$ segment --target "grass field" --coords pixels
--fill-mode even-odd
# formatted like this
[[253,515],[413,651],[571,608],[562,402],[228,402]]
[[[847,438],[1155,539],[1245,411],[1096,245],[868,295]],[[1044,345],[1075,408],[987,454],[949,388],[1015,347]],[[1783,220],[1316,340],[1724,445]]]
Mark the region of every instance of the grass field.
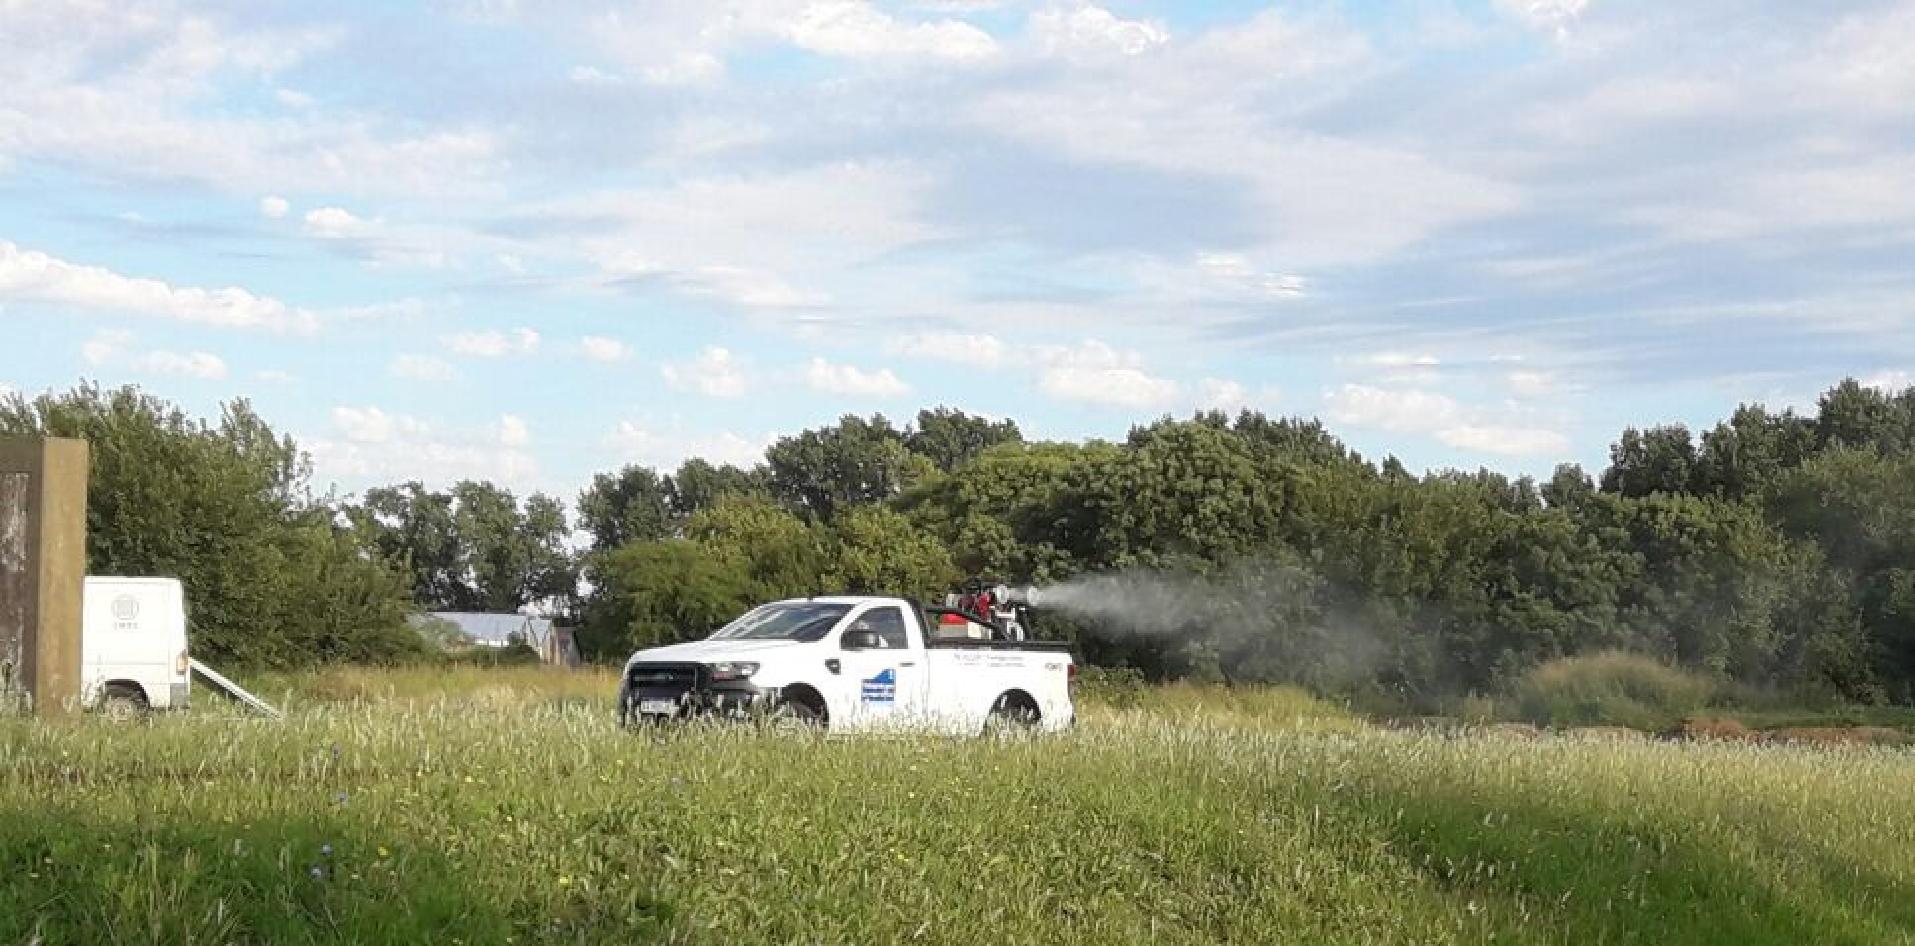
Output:
[[1090,707],[1075,733],[1030,741],[823,739],[717,728],[632,736],[610,724],[610,676],[500,671],[360,673],[255,681],[292,710],[279,724],[208,712],[138,724],[0,722],[0,943],[364,943],[1417,943],[1867,944],[1915,942],[1915,754],[1904,751],[1420,734],[1373,729],[1295,693],[1165,689],[1123,707]]

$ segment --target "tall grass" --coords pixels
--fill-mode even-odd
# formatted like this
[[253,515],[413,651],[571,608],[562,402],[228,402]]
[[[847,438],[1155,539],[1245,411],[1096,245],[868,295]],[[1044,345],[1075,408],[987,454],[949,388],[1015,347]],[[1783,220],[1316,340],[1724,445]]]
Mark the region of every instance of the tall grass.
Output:
[[1915,756],[1897,752],[1451,737],[1371,730],[1297,693],[1171,688],[1125,708],[1095,705],[1071,734],[1027,740],[851,739],[764,735],[738,727],[628,734],[610,724],[606,695],[540,676],[432,692],[426,680],[375,674],[286,682],[294,712],[278,724],[207,711],[140,724],[0,722],[0,943],[1319,943],[1873,944],[1915,941]]
[[1637,654],[1609,651],[1567,658],[1543,664],[1527,672],[1515,686],[1515,704],[1523,719],[1542,725],[1616,725],[1644,729],[1661,729],[1708,706],[1716,691],[1713,681]]

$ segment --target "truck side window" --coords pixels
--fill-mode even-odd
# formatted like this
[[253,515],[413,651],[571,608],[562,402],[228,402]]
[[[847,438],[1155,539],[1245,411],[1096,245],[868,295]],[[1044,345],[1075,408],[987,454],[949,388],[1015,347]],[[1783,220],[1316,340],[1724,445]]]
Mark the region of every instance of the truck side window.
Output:
[[902,611],[895,607],[879,607],[866,612],[860,619],[858,623],[877,633],[883,647],[887,649],[904,649],[910,646]]

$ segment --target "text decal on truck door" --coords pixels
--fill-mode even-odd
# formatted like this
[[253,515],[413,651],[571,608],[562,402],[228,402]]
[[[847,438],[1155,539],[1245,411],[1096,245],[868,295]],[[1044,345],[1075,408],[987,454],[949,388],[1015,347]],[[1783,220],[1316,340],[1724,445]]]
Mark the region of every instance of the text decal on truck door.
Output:
[[863,701],[869,703],[894,703],[896,698],[896,676],[895,669],[887,668],[873,677],[863,680],[861,688]]

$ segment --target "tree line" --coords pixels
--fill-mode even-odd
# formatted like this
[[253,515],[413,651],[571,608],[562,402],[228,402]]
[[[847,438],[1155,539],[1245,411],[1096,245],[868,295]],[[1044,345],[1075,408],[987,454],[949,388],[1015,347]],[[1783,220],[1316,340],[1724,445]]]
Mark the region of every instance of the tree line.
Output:
[[1364,459],[1315,421],[1210,413],[1138,425],[1122,442],[1026,442],[1016,424],[939,408],[906,425],[855,416],[778,440],[750,470],[693,459],[669,472],[634,465],[596,476],[572,504],[468,481],[439,492],[411,482],[346,497],[312,495],[305,455],[238,401],[215,423],[197,421],[134,389],[83,388],[0,406],[0,432],[85,436],[95,444],[89,550],[93,571],[179,575],[192,594],[195,646],[224,661],[285,666],[319,661],[412,659],[426,648],[403,622],[412,610],[542,610],[573,624],[589,657],[616,661],[637,646],[698,636],[760,599],[830,591],[938,596],[966,577],[1041,583],[1112,572],[1192,581],[1214,601],[1149,634],[1041,614],[1040,631],[1073,639],[1089,662],[1137,668],[1152,677],[1295,682],[1333,691],[1381,691],[1410,701],[1502,689],[1535,665],[1582,652],[1625,649],[1741,684],[1876,702],[1915,702],[1915,387],[1892,395],[1848,380],[1827,391],[1811,415],[1747,405],[1699,435],[1679,425],[1624,430],[1599,476],[1566,464],[1545,483],[1484,470],[1412,474],[1393,458]]

